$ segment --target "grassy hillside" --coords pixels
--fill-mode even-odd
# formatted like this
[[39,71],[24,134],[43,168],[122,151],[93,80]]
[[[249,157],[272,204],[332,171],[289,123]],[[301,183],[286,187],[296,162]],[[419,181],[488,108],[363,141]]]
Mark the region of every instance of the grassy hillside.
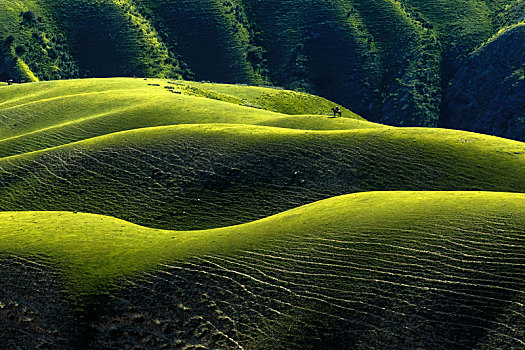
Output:
[[[78,77],[139,76],[166,78],[178,78],[254,84],[269,84],[317,94],[349,107],[369,120],[400,126],[444,126],[474,131],[480,129],[464,119],[449,118],[449,104],[477,103],[476,95],[459,96],[449,90],[449,83],[463,64],[470,65],[467,57],[499,31],[523,21],[523,2],[519,0],[454,0],[437,2],[433,0],[322,0],[266,0],[200,0],[196,1],[148,0],[4,0],[0,20],[0,80],[10,78],[29,81]],[[516,134],[490,125],[487,133],[514,138]],[[484,76],[482,85],[500,84],[503,78],[499,76]],[[502,105],[514,100],[505,98]],[[520,127],[524,123],[515,118]]]
[[280,89],[194,82],[170,79],[116,78],[40,82],[0,87],[0,335],[6,348],[92,349],[161,348],[201,349],[205,348],[244,349],[449,348],[468,349],[519,348],[525,345],[524,301],[525,143],[485,135],[444,129],[390,127],[369,122],[343,107],[343,118],[332,117],[330,110],[335,103],[316,96]]
[[119,131],[153,126],[204,123],[222,123],[282,126],[300,129],[346,129],[383,127],[377,124],[367,123],[360,117],[344,108],[343,115],[349,118],[319,118],[318,114],[330,114],[334,103],[315,96],[289,91],[264,88],[148,79],[88,79],[58,82],[46,82],[0,88],[0,156],[7,156],[47,148]]
[[[466,192],[372,192],[339,197],[312,204],[259,221],[244,225],[205,231],[179,232],[148,229],[108,217],[60,212],[9,212],[0,214],[3,232],[0,238],[0,250],[4,256],[15,256],[36,262],[44,260],[37,271],[44,285],[47,265],[62,271],[65,285],[84,301],[85,293],[101,293],[117,283],[120,287],[117,298],[99,297],[82,329],[84,346],[92,348],[121,347],[128,343],[152,348],[198,345],[215,348],[264,348],[313,349],[325,346],[340,348],[349,346],[400,347],[416,344],[424,348],[523,347],[523,313],[519,312],[525,296],[523,270],[524,258],[525,196],[521,194]],[[45,301],[44,295],[25,307],[26,320],[18,327],[34,337],[9,341],[30,345],[21,341],[47,339],[39,327],[50,315],[36,313]],[[57,348],[70,346],[75,341],[65,333],[55,338]],[[19,305],[3,304],[6,311],[17,313]],[[77,322],[74,315],[64,315],[66,322]],[[53,300],[66,310],[68,302]],[[36,288],[27,280],[29,290]]]
[[463,132],[426,129],[371,128],[339,131],[314,131],[258,126],[221,124],[156,127],[120,132],[54,148],[0,159],[0,210],[54,210],[83,211],[114,216],[147,226],[183,229],[206,228],[230,225],[253,220],[317,200],[352,192],[378,190],[475,190],[525,192],[525,147],[523,143]]
[[204,229],[252,221],[308,203],[338,195],[363,191],[404,190],[477,190],[511,192],[525,192],[525,147],[523,143],[464,132],[438,129],[396,128],[370,123],[343,108],[343,115],[350,118],[335,118],[325,115],[334,103],[315,96],[283,90],[244,86],[149,79],[87,79],[0,87],[0,210],[44,210],[81,211],[113,216],[146,226],[168,229]]

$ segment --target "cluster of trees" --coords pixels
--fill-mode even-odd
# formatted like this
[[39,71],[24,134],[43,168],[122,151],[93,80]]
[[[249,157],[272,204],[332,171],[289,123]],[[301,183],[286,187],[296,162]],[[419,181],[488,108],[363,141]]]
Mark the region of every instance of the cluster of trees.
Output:
[[32,11],[24,11],[19,14],[19,20],[18,29],[16,35],[9,35],[0,42],[0,80],[5,81],[13,80],[18,81],[23,80],[23,74],[18,71],[16,61],[20,59],[27,63],[32,72],[41,79],[47,80],[77,77],[80,73],[77,65],[74,59],[71,55],[65,37],[48,24],[45,20],[38,16]]

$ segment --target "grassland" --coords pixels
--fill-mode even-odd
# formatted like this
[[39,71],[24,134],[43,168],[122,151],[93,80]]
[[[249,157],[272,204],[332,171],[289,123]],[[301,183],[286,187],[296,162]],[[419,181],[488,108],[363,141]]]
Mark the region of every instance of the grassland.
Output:
[[[153,338],[148,345],[177,344],[169,337],[152,338],[180,317],[195,325],[183,341],[197,341],[211,347],[244,348],[316,348],[328,344],[335,348],[363,344],[378,346],[416,344],[429,348],[445,346],[468,348],[487,340],[487,345],[523,346],[519,325],[524,317],[518,313],[512,323],[505,323],[506,309],[519,308],[524,299],[523,252],[525,196],[520,194],[461,192],[372,192],[338,197],[305,206],[257,222],[216,230],[181,232],[154,230],[103,216],[57,212],[9,212],[0,214],[3,232],[0,242],[4,254],[32,259],[41,256],[65,273],[67,284],[78,293],[101,292],[117,285],[124,289],[110,304],[118,303],[123,314],[97,315],[93,344],[111,344],[110,334],[127,331],[136,343]],[[136,326],[142,328],[142,335],[132,333]],[[125,285],[124,278],[134,282]]]
[[0,335],[7,339],[6,347],[68,349],[175,348],[302,349],[387,348],[518,348],[524,346],[525,256],[525,143],[456,130],[390,127],[369,122],[344,108],[342,119],[329,115],[333,102],[311,95],[278,89],[160,79],[113,78],[44,82],[0,87],[0,299]]
[[[307,129],[311,128],[328,129],[378,128],[383,126],[366,122],[360,117],[344,108],[345,119],[319,118],[315,115],[330,113],[333,103],[315,96],[290,91],[264,88],[234,86],[148,79],[87,79],[61,82],[44,82],[37,84],[13,86],[0,90],[0,124],[0,157],[47,148],[124,130],[165,125],[220,123],[266,125],[280,126],[282,122],[289,128]],[[292,114],[298,117],[287,118]]]
[[89,212],[113,216],[147,226],[182,229],[218,227],[246,222],[314,201],[352,192],[379,190],[486,190],[524,193],[525,149],[522,143],[460,132],[424,129],[361,129],[345,131],[313,131],[245,125],[208,124],[170,126],[133,130],[95,138],[46,150],[0,159],[1,174],[0,205],[1,210],[60,210]]
[[395,128],[367,122],[347,110],[342,111],[347,118],[335,118],[317,113],[329,112],[332,102],[305,94],[262,88],[143,79],[100,79],[41,83],[0,88],[1,103],[0,154],[0,210],[54,210],[87,212],[112,216],[146,226],[168,229],[205,229],[248,222],[319,200],[354,192],[393,190],[481,190],[507,192],[524,192],[525,148],[520,142],[458,131],[417,128]]

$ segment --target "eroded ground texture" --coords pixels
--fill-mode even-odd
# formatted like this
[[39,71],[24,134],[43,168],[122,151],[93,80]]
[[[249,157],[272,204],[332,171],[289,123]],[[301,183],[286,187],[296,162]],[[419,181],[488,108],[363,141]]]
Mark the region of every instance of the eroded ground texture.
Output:
[[520,249],[523,239],[511,233],[520,228],[501,227],[502,218],[494,217],[490,222],[472,216],[471,221],[448,227],[444,221],[429,220],[427,229],[419,230],[416,236],[412,229],[384,229],[385,235],[373,235],[373,229],[364,227],[350,238],[345,234],[312,232],[303,236],[285,235],[256,247],[231,254],[206,254],[181,262],[174,261],[154,271],[122,282],[108,295],[89,298],[77,313],[74,304],[64,295],[60,276],[43,264],[20,259],[8,259],[2,263],[0,300],[2,301],[0,331],[7,341],[2,344],[7,349],[41,348],[45,349],[76,348],[105,349],[303,349],[459,349],[524,348],[525,329],[523,253]]
[[81,326],[80,315],[75,310],[67,295],[63,291],[64,287],[61,276],[51,268],[41,261],[37,262],[25,259],[13,258],[8,258],[0,262],[0,340],[0,349],[68,349],[78,345],[77,341],[81,341],[79,331]]

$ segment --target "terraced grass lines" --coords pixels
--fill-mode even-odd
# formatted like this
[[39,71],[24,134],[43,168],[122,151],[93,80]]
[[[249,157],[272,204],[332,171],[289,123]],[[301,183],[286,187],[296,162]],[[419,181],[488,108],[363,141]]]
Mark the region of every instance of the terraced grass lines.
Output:
[[[147,338],[149,346],[187,344],[234,348],[317,348],[326,345],[336,348],[366,344],[378,347],[418,344],[426,348],[454,347],[469,348],[489,339],[488,346],[523,346],[523,313],[519,313],[507,324],[505,311],[521,307],[525,291],[523,278],[524,250],[525,198],[523,194],[463,192],[373,192],[337,197],[244,225],[205,231],[176,232],[148,229],[110,218],[84,214],[28,212],[0,214],[4,233],[0,238],[4,254],[25,257],[43,256],[61,269],[76,292],[100,291],[114,283],[119,284],[118,298],[110,299],[97,306],[99,314],[92,322],[92,345],[109,346],[126,331],[128,341],[139,344]],[[159,332],[169,335],[179,329],[177,337],[154,337]],[[173,328],[173,322],[181,322],[182,328]]]
[[333,131],[313,131],[246,125],[207,124],[170,126],[133,130],[95,138],[46,150],[0,159],[0,209],[5,210],[52,210],[81,211],[114,216],[147,226],[176,229],[200,229],[231,225],[254,220],[314,201],[352,192],[376,190],[479,190],[524,192],[525,147],[522,143],[474,134],[444,130],[380,128]]

